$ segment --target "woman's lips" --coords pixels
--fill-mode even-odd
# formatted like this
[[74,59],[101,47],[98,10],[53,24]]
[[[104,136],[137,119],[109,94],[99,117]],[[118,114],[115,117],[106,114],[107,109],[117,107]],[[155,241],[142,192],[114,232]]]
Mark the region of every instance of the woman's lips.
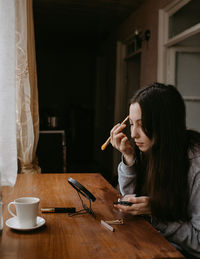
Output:
[[144,144],[140,142],[136,142],[137,147],[138,146],[142,146]]

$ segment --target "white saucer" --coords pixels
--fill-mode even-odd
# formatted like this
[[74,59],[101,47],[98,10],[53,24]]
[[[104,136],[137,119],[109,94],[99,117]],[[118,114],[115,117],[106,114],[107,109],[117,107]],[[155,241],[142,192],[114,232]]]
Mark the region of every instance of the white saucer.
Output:
[[6,225],[12,229],[24,231],[33,230],[38,228],[44,225],[45,223],[45,219],[41,217],[37,216],[37,219],[36,226],[29,228],[24,228],[20,227],[17,221],[16,217],[13,217],[9,219],[6,221]]

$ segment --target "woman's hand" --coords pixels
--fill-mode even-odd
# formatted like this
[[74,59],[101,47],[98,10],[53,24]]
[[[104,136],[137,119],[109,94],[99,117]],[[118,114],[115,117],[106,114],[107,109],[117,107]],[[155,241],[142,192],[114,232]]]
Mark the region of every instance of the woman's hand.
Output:
[[119,209],[120,211],[134,215],[151,215],[150,200],[148,196],[145,196],[135,197],[135,195],[125,195],[122,200],[125,201],[129,201],[133,203],[133,205],[129,206],[119,205],[121,204],[115,205],[114,206],[114,207]]
[[133,147],[127,137],[122,131],[126,126],[126,124],[118,124],[114,126],[110,133],[111,139],[110,143],[111,141],[112,146],[122,153],[125,163],[129,166],[133,164],[134,158],[134,151]]

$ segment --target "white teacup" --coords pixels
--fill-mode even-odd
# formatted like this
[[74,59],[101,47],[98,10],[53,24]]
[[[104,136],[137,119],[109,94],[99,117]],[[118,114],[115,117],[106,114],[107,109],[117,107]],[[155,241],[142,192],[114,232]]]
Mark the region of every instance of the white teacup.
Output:
[[[35,197],[23,197],[21,198],[15,199],[14,201],[9,203],[8,205],[8,209],[9,213],[17,219],[18,223],[21,228],[31,228],[35,226],[36,226],[37,215],[39,203],[40,199]],[[16,215],[12,212],[10,206],[13,204],[16,208]]]

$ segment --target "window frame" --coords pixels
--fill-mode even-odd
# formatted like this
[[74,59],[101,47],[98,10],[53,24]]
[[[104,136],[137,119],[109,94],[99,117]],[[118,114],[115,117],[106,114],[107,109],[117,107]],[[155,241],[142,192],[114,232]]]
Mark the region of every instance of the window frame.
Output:
[[167,64],[168,60],[167,56],[169,48],[181,41],[186,39],[198,33],[200,33],[200,23],[197,24],[169,39],[169,17],[175,13],[183,7],[192,0],[176,0],[164,8],[159,10],[158,34],[158,58],[157,75],[157,79],[159,82],[168,83],[168,76],[167,76],[169,73]]

